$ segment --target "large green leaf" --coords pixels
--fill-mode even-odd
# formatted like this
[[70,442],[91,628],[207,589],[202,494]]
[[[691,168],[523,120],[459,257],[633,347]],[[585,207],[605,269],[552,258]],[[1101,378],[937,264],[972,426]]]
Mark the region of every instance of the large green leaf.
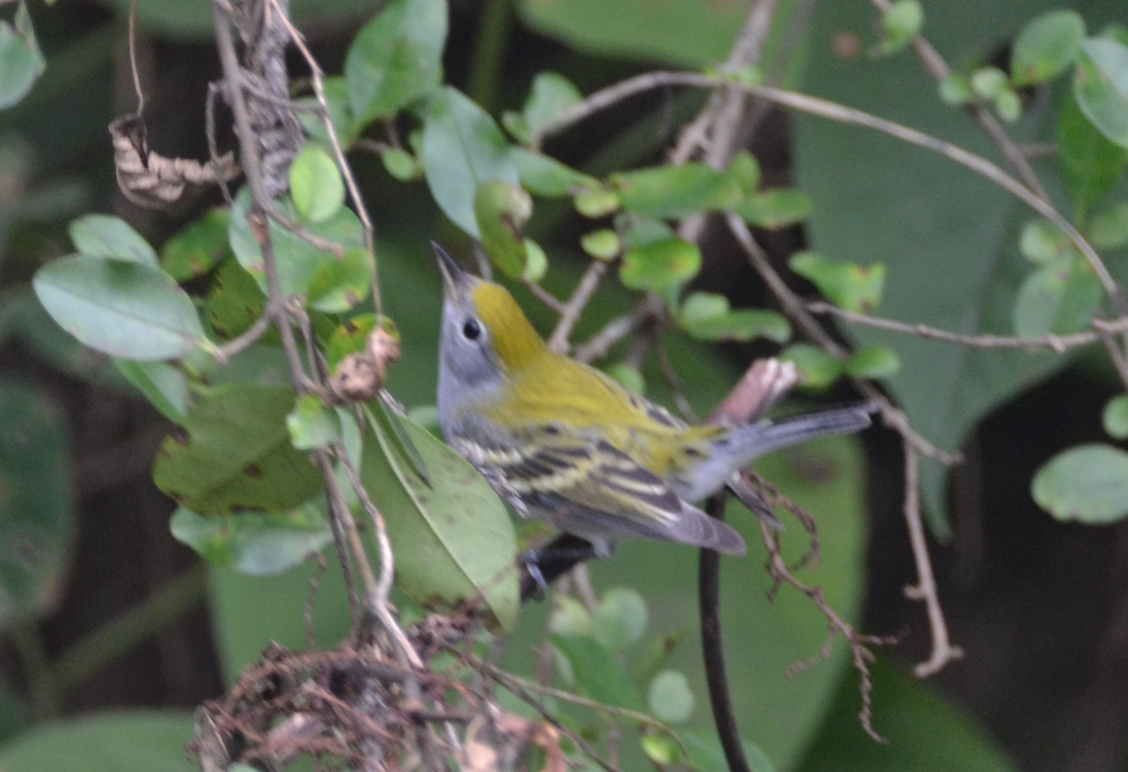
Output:
[[465,232],[477,239],[480,235],[474,209],[475,196],[480,185],[495,180],[519,184],[517,169],[510,155],[507,141],[493,119],[474,102],[449,85],[431,99],[425,111],[421,157],[427,182],[434,199],[444,213]]
[[164,441],[158,454],[154,470],[154,481],[160,489],[186,507],[202,514],[231,514],[241,510],[275,512],[297,506],[311,497],[321,484],[320,475],[306,456],[292,447],[285,420],[294,403],[294,393],[288,387],[241,384],[216,387],[203,395],[182,425],[187,437],[175,434]]
[[44,723],[0,749],[0,767],[7,772],[68,772],[79,769],[89,772],[191,772],[200,766],[185,756],[184,747],[193,737],[192,716],[186,712],[134,710],[110,712]]
[[[512,626],[517,612],[516,540],[505,506],[476,471],[456,453],[414,423],[399,419],[427,468],[430,485],[422,480],[403,452],[387,417],[378,411],[371,422],[374,432],[366,442],[362,462],[362,480],[384,517],[396,556],[397,585],[418,603],[450,609],[480,596],[502,630]],[[383,412],[382,404],[372,409]]]
[[873,677],[873,722],[877,731],[889,740],[889,745],[879,745],[862,731],[857,716],[860,706],[857,674],[850,670],[845,672],[821,730],[798,768],[801,772],[829,772],[833,770],[865,770],[869,772],[951,772],[1016,772],[1019,767],[973,719],[941,697],[926,683],[913,678],[882,658],[870,666]]
[[0,109],[7,108],[18,103],[27,94],[46,67],[46,61],[38,45],[27,6],[21,3],[17,8],[14,23],[0,22]]
[[0,543],[0,628],[9,626],[13,618],[36,613],[50,607],[59,592],[73,536],[74,526],[70,487],[71,477],[66,437],[62,417],[42,392],[12,381],[0,381]]
[[[1017,232],[1031,213],[1003,190],[938,154],[877,134],[814,117],[798,116],[796,155],[799,181],[815,202],[809,230],[814,248],[830,259],[866,264],[881,260],[888,270],[880,314],[905,322],[924,324],[961,333],[1012,334],[1011,312],[1018,289],[1030,269],[1016,251]],[[1063,363],[1063,358],[1017,351],[976,350],[856,327],[849,330],[861,343],[893,345],[903,366],[889,382],[917,429],[940,448],[956,449],[972,426],[987,412]],[[846,31],[865,37],[875,21],[872,8],[863,4],[831,3],[819,6],[811,32],[813,44],[804,88],[815,94],[924,130],[998,161],[999,153],[963,112],[945,107],[936,96],[936,89],[913,56],[900,56],[874,63],[864,57],[845,59],[835,55],[830,41]],[[941,14],[930,16],[925,32],[941,52],[989,51],[1014,28],[1015,19],[1029,18],[1050,5],[1042,0],[984,4],[970,0],[952,0]],[[927,460],[921,467],[925,498],[934,532],[947,533],[943,502],[944,469]],[[1045,110],[1023,120],[1011,132],[1019,143],[1053,136],[1054,111]],[[1046,181],[1056,193],[1052,175]]]
[[190,299],[165,272],[151,265],[80,254],[52,261],[36,273],[33,285],[39,300],[59,325],[84,344],[99,351],[125,359],[147,361],[177,358],[204,342],[204,334],[196,311]]

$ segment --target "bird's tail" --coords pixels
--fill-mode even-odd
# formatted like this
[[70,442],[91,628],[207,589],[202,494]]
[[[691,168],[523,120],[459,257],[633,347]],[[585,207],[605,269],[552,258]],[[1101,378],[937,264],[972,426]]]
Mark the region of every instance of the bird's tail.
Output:
[[849,434],[866,429],[872,424],[871,416],[878,408],[872,401],[783,419],[769,423],[761,422],[739,428],[732,434],[732,440],[740,450],[738,454],[744,461],[744,465],[773,451],[820,437]]

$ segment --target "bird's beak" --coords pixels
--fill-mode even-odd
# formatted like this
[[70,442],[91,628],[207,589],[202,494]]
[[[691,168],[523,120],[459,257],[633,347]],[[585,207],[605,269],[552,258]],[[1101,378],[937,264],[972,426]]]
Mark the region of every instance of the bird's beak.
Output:
[[448,253],[436,242],[432,241],[431,245],[435,254],[443,279],[444,287],[444,293],[449,297],[458,297],[464,293],[470,284],[470,276],[459,267]]

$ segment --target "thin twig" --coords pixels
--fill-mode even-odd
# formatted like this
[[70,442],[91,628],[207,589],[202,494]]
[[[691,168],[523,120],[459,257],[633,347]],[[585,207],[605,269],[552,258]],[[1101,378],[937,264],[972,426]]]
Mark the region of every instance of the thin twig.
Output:
[[919,496],[919,459],[916,450],[909,441],[904,441],[905,492],[904,511],[909,533],[911,547],[918,574],[918,584],[904,587],[906,597],[925,603],[931,633],[932,649],[929,659],[915,666],[914,673],[922,678],[935,674],[945,667],[950,661],[962,658],[963,652],[961,648],[951,644],[934,577],[921,515]]
[[220,364],[226,364],[234,357],[259,340],[268,332],[275,320],[276,313],[268,303],[261,316],[245,331],[235,338],[222,345],[215,348],[213,355]]
[[[965,335],[920,324],[915,325],[845,310],[823,301],[815,301],[807,304],[807,310],[814,314],[825,314],[834,316],[848,323],[973,348],[987,349],[1032,348],[1047,348],[1061,355],[1070,349],[1091,345],[1100,341],[1101,337],[1099,332],[1085,332],[1066,335],[1048,334],[1036,337],[1001,336],[992,334],[976,335]],[[1128,330],[1128,316],[1112,321],[1093,319],[1092,324],[1107,333],[1122,333]]]
[[524,276],[519,282],[524,286],[534,295],[534,297],[558,315],[564,314],[566,308],[565,304],[537,283]]
[[548,342],[549,348],[559,353],[566,353],[568,346],[568,340],[574,327],[608,269],[608,262],[601,260],[592,260],[569,300],[564,306],[560,314],[560,318]]
[[647,312],[645,303],[640,303],[636,310],[629,314],[618,317],[609,322],[595,335],[586,342],[575,349],[573,356],[576,360],[587,363],[606,357],[612,347],[632,333],[642,324],[646,317]]

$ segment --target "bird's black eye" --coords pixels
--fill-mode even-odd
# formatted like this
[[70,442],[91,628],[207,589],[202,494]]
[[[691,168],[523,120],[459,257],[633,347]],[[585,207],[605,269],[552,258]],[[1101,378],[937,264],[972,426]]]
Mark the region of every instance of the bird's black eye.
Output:
[[462,332],[465,338],[472,341],[477,339],[481,333],[481,328],[477,320],[471,318],[466,321],[462,329]]

